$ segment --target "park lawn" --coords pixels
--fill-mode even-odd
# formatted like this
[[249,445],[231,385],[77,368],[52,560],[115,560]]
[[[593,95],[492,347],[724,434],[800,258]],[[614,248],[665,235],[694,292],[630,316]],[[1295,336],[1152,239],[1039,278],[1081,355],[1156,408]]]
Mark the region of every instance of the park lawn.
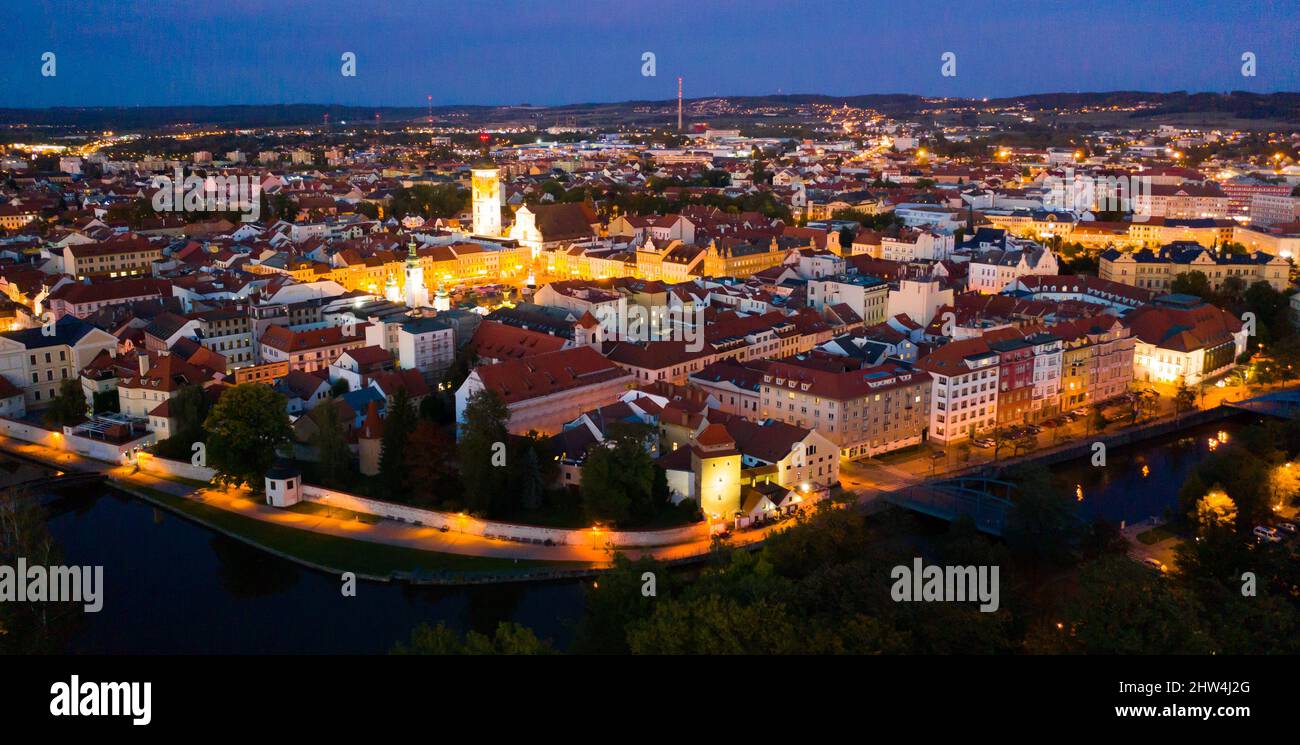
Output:
[[255,544],[323,567],[375,576],[388,576],[396,572],[413,572],[464,573],[474,575],[541,569],[565,570],[590,568],[589,564],[578,562],[559,562],[450,554],[355,540],[276,525],[145,487],[130,487],[148,493],[151,498],[182,513],[246,539]]

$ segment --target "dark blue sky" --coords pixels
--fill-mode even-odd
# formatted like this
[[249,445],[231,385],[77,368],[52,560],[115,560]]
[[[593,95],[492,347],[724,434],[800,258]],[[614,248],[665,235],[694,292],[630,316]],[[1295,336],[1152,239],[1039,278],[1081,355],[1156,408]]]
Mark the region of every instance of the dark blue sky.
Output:
[[[944,0],[745,0],[736,3],[707,0],[426,0],[422,1],[242,0],[88,2],[71,0],[2,0],[5,43],[0,50],[0,106],[315,103],[423,106],[427,94],[440,104],[556,103],[673,97],[675,75],[684,74],[686,96],[819,92],[831,94],[910,93],[979,97],[1058,91],[1138,90],[1300,91],[1300,2],[1111,0],[1021,2]],[[1258,76],[1241,76],[1241,55],[1248,50],[1258,56]],[[41,77],[41,55],[48,50],[57,54],[57,76]],[[641,54],[656,53],[658,77],[641,76]],[[957,77],[941,77],[941,54],[957,54]],[[357,77],[342,77],[340,55],[357,54]]]

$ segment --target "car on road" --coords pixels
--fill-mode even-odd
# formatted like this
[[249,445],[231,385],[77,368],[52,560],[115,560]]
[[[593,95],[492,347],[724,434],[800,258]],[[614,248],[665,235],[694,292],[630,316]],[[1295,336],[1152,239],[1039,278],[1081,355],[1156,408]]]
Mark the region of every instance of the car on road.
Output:
[[1036,435],[1043,433],[1043,427],[1038,425],[1032,424],[1028,424],[1024,426],[1025,431],[1029,434]]
[[1157,559],[1152,557],[1149,557],[1144,560],[1144,564],[1162,573],[1167,572],[1167,566]]
[[1281,539],[1276,529],[1262,525],[1254,527],[1253,533],[1257,541],[1276,542],[1280,542]]
[[1297,534],[1297,528],[1295,524],[1290,522],[1283,522],[1276,527],[1282,532],[1287,533],[1293,536]]
[[992,439],[984,438],[977,438],[972,441],[972,444],[976,447],[985,449],[994,447],[995,443]]
[[1081,417],[1087,414],[1086,408],[1079,408],[1069,412],[1077,417]]

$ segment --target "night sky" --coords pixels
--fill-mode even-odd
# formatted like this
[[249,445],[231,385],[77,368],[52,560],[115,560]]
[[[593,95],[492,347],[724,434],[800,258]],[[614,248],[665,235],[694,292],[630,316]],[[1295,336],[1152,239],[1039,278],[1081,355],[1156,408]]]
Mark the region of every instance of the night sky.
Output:
[[[1107,0],[1077,2],[760,0],[742,2],[615,0],[304,1],[250,2],[244,0],[95,2],[2,0],[4,43],[0,48],[0,106],[316,103],[423,106],[429,94],[437,104],[544,104],[672,98],[679,73],[688,97],[785,93],[907,93],[977,97],[1060,91],[1300,91],[1300,2]],[[1258,76],[1243,78],[1241,56],[1248,50],[1258,57]],[[941,54],[957,54],[957,77],[941,77]],[[57,76],[41,77],[41,54],[57,54]],[[657,77],[642,77],[642,52],[657,55]],[[340,74],[344,51],[357,54],[357,77]]]

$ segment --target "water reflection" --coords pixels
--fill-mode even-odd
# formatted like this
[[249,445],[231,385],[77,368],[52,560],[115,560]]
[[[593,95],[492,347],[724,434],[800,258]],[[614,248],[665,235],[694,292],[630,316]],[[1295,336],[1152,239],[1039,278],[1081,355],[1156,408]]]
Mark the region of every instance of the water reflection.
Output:
[[104,609],[86,616],[67,651],[99,653],[385,653],[420,623],[445,622],[456,629],[490,632],[503,620],[525,624],[563,649],[569,644],[583,605],[579,582],[446,588],[358,582],[356,597],[343,597],[340,578],[311,570],[270,555],[124,495],[98,487],[96,493],[60,496],[50,501],[50,531],[63,548],[67,563],[104,565]]
[[1178,434],[1108,451],[1105,467],[1093,467],[1087,459],[1054,466],[1050,469],[1067,484],[1076,485],[1083,498],[1079,505],[1081,515],[1090,520],[1099,517],[1115,523],[1122,521],[1133,523],[1153,516],[1163,517],[1167,510],[1178,508],[1178,493],[1192,468],[1210,454],[1209,441],[1225,442],[1247,423],[1243,420],[1232,420],[1190,429]]

